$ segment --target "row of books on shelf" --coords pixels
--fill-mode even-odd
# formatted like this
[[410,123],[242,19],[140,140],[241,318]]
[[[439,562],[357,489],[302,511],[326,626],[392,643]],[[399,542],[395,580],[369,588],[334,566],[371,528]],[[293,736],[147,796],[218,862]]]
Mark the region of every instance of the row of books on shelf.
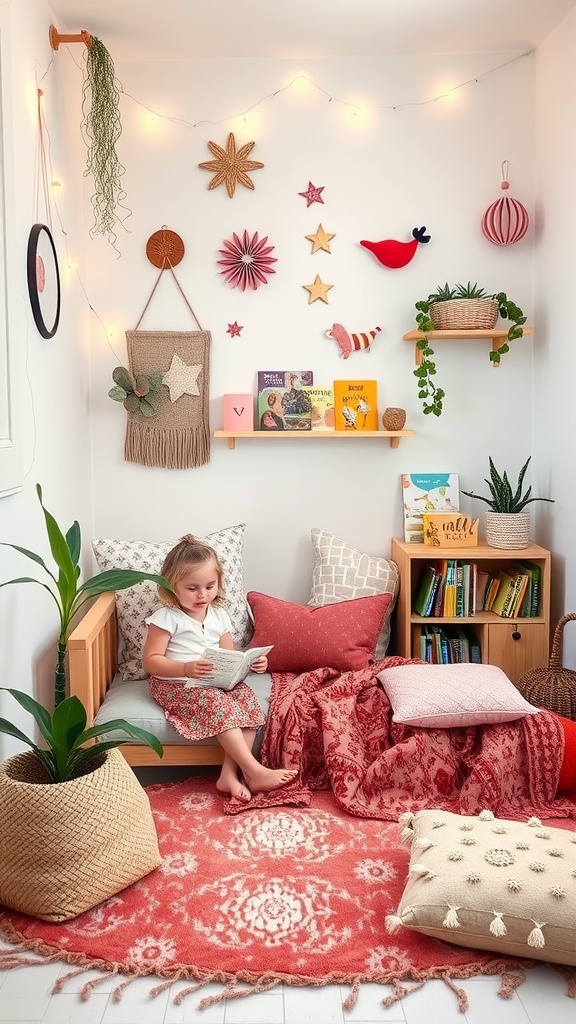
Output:
[[420,651],[419,655],[424,661],[435,664],[470,663],[481,664],[481,649],[478,640],[463,629],[456,627],[427,626],[422,626],[419,640],[420,644]]
[[257,396],[245,395],[225,395],[223,411],[224,429],[238,432],[255,430],[270,431],[334,430],[339,431],[373,431],[379,429],[376,380],[335,380],[321,386],[315,385],[313,370],[257,371]]
[[490,571],[477,562],[454,559],[446,559],[424,566],[414,599],[413,612],[424,617],[469,617],[483,611],[490,611],[502,617],[538,617],[540,608],[541,568],[537,563],[529,561],[515,561],[505,567]]

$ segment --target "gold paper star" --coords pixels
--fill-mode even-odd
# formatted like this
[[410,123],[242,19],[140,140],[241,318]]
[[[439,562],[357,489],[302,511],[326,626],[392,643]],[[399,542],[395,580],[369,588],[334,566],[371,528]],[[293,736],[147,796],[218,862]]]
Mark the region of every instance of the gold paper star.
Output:
[[208,189],[212,190],[225,182],[229,197],[233,197],[237,182],[254,191],[254,184],[246,172],[264,167],[263,163],[247,159],[256,142],[249,142],[237,150],[234,134],[230,133],[227,141],[225,150],[212,141],[208,141],[208,148],[217,159],[200,163],[199,168],[217,172],[209,183]]
[[319,299],[328,304],[327,292],[334,286],[330,284],[324,284],[321,280],[320,276],[317,274],[313,284],[302,286],[309,291],[309,298],[308,302],[309,304]]
[[319,224],[316,234],[307,235],[304,237],[312,243],[312,254],[313,254],[320,250],[324,250],[330,253],[330,242],[336,235],[325,232],[321,224]]
[[170,400],[173,404],[184,394],[199,396],[200,393],[197,379],[202,369],[202,364],[189,365],[184,363],[177,354],[174,354],[168,372],[164,374],[162,383],[167,386],[170,394]]

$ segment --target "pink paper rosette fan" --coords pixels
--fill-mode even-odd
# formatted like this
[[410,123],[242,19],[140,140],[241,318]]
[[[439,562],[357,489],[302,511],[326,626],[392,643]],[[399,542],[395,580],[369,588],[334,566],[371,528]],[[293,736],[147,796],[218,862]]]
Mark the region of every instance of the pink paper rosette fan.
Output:
[[269,254],[274,251],[274,246],[265,244],[269,241],[267,235],[260,239],[257,231],[251,238],[245,229],[241,237],[234,232],[231,240],[225,240],[223,249],[219,249],[219,253],[223,258],[216,262],[221,268],[220,273],[224,276],[231,287],[238,287],[243,291],[249,288],[255,290],[262,284],[268,283],[268,275],[274,274],[275,270],[271,265],[278,260]]
[[529,225],[529,215],[523,204],[507,194],[509,183],[507,179],[509,161],[504,161],[502,165],[502,178],[501,189],[505,192],[502,196],[488,207],[482,219],[482,230],[486,238],[496,245],[505,246],[513,244],[521,239],[525,234]]

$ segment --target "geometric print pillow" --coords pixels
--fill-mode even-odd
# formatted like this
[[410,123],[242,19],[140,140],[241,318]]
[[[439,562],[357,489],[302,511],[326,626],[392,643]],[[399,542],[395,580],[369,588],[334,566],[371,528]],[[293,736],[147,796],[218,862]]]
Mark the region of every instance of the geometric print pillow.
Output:
[[313,570],[311,594],[308,605],[317,607],[384,593],[391,595],[392,599],[383,620],[375,651],[375,656],[378,660],[386,655],[390,637],[390,622],[399,589],[399,570],[395,563],[383,557],[371,556],[352,547],[329,533],[313,528],[311,534],[315,558],[315,565]]
[[[159,605],[156,583],[144,581],[115,594],[118,624],[123,648],[120,653],[119,671],[123,680],[146,679],[147,675],[142,666],[141,656],[147,629],[144,621]],[[243,649],[250,640],[253,630],[245,595],[243,571],[243,539],[245,523],[210,533],[202,540],[216,550],[223,568],[227,610],[232,622],[232,634],[236,647]],[[99,570],[105,571],[114,568],[131,569],[159,574],[165,557],[177,541],[157,542],[102,539],[91,542]]]
[[402,926],[446,942],[518,957],[539,959],[567,965],[576,965],[576,834],[573,821],[566,829],[549,826],[534,816],[522,822],[497,818],[487,808],[477,816],[463,816],[440,810],[427,810],[401,815],[402,839],[412,848],[407,881],[398,909],[386,918],[386,929],[392,933]]

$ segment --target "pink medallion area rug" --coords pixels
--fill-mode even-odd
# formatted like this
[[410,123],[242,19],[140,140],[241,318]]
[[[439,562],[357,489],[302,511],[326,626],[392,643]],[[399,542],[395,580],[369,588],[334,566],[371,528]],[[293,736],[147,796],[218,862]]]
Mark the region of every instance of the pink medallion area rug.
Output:
[[113,996],[117,1001],[130,980],[149,975],[152,998],[176,980],[191,981],[174,999],[179,1002],[212,981],[222,982],[222,993],[200,1000],[199,1009],[224,999],[265,991],[279,984],[315,987],[334,983],[351,985],[344,1007],[352,1009],[362,982],[382,983],[382,1004],[391,1005],[412,990],[405,982],[425,983],[430,978],[441,978],[454,990],[461,1011],[467,1009],[466,995],[455,981],[481,974],[500,975],[502,996],[510,995],[535,963],[504,958],[455,946],[407,930],[389,935],[385,928],[385,917],[396,912],[406,878],[409,856],[396,822],[354,818],[338,807],[330,791],[311,794],[309,805],[256,807],[231,816],[210,778],[194,779],[147,788],[159,836],[162,864],[147,876],[95,908],[67,922],[48,923],[0,907],[0,935],[12,945],[0,953],[0,969],[16,968],[47,960],[68,962],[72,969],[60,978],[54,991],[65,991],[68,980],[94,967],[100,976],[85,983],[80,997],[87,1000],[98,983],[112,973],[120,976]]

